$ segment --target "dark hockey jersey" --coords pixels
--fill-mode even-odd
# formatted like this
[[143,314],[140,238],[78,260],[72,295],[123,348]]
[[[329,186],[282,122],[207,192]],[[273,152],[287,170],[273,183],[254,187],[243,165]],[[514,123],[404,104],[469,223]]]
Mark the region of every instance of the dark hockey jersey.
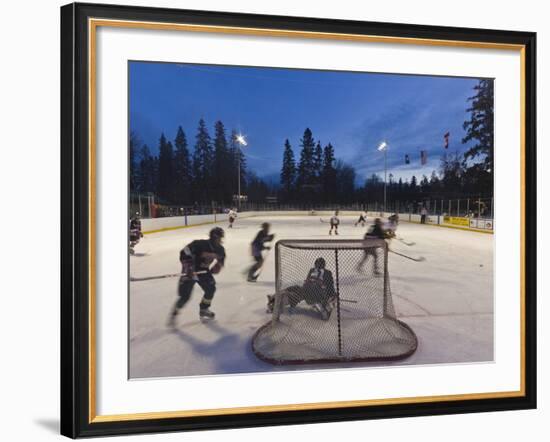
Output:
[[368,231],[365,235],[365,239],[370,238],[377,238],[384,239],[385,237],[385,233],[383,228],[382,227],[375,224],[375,225],[371,226]]
[[211,240],[195,240],[189,244],[180,251],[180,262],[183,262],[188,259],[192,259],[193,261],[195,271],[208,270],[215,259],[218,263],[223,265],[226,256],[224,247],[220,245],[215,245]]
[[260,253],[267,248],[265,245],[266,242],[269,242],[273,240],[274,235],[272,234],[267,234],[263,231],[265,230],[260,230],[251,244],[252,246],[252,254],[255,256]]
[[138,230],[140,233],[141,231],[141,220],[137,218],[132,218],[130,221],[130,230]]
[[315,268],[311,268],[308,274],[305,285],[319,283],[325,291],[324,295],[328,298],[335,296],[334,280],[331,271],[324,269],[320,269],[313,267]]

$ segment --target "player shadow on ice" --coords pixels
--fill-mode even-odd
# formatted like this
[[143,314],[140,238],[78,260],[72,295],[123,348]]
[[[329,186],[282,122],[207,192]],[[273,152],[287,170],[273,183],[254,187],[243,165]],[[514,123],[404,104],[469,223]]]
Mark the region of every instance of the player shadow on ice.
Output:
[[[193,353],[210,359],[214,366],[214,374],[244,373],[252,371],[257,371],[257,366],[270,366],[258,360],[253,353],[252,348],[248,339],[243,339],[239,334],[231,332],[214,321],[202,324],[207,328],[219,334],[219,337],[213,341],[205,341],[183,331],[179,328],[173,329],[173,333],[177,335],[179,339],[193,348]],[[255,367],[251,371],[250,367]],[[249,369],[242,369],[246,367]]]
[[150,256],[150,253],[146,252],[136,252],[131,256],[137,257],[141,257]]

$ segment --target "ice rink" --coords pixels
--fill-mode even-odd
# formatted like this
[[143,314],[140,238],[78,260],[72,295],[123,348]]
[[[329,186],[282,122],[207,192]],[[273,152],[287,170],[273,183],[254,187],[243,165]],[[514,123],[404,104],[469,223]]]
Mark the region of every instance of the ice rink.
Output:
[[[266,312],[266,295],[275,293],[275,273],[273,252],[268,256],[262,274],[256,284],[246,283],[243,271],[251,264],[250,245],[262,222],[270,222],[277,239],[328,239],[328,224],[321,223],[318,216],[270,216],[238,218],[233,229],[227,229],[227,222],[215,224],[225,229],[226,235],[224,242],[227,256],[224,269],[216,276],[217,290],[211,308],[216,314],[216,321],[202,323],[198,316],[198,306],[203,292],[196,284],[191,300],[179,314],[176,330],[166,326],[169,313],[177,297],[178,278],[170,278],[131,282],[129,297],[129,373],[131,378],[202,375],[312,369],[320,365],[273,366],[257,359],[251,349],[251,338],[258,328],[271,318]],[[394,365],[482,362],[493,360],[493,234],[401,222],[396,235],[414,245],[408,246],[395,238],[389,246],[397,252],[414,257],[424,257],[425,261],[417,262],[389,253],[389,271],[393,301],[398,318],[409,325],[418,336],[418,348],[413,355],[401,361],[342,364],[329,364],[322,368]],[[130,258],[130,275],[137,278],[180,272],[179,251],[192,240],[206,238],[214,223],[145,235]],[[357,239],[363,237],[366,227],[354,227],[355,216],[342,216],[339,239]]]

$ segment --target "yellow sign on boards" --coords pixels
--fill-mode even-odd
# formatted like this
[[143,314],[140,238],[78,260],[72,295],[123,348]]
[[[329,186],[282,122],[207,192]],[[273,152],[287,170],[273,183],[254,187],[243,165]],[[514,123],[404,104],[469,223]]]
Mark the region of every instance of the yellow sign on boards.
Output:
[[453,217],[445,216],[444,219],[444,223],[456,225],[465,226],[469,227],[470,223],[470,222],[469,218],[461,217]]

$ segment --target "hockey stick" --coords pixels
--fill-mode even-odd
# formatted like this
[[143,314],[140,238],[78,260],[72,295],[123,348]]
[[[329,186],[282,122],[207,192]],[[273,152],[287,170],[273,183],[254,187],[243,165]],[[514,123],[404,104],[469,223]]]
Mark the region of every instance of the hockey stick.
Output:
[[408,246],[412,246],[416,244],[415,242],[408,242],[403,239],[404,238],[396,237],[397,240]]
[[388,249],[389,251],[390,252],[403,257],[411,260],[417,262],[421,262],[426,260],[423,256],[417,258],[406,255],[395,251],[390,249]]
[[357,300],[353,300],[341,298],[340,299],[341,302],[354,303],[358,303],[358,301]]
[[[188,276],[188,274],[182,273],[176,273],[172,274],[169,274],[153,276],[145,277],[130,277],[130,281],[133,282],[152,280],[159,279],[170,278],[175,277]],[[205,270],[203,271],[193,272],[193,276],[196,275],[205,274],[209,271]]]
[[[340,221],[339,222],[337,225],[337,226],[342,225],[349,225],[356,224],[352,221],[347,220],[350,222],[346,222]],[[324,220],[321,218],[320,217],[320,222],[323,223],[329,223],[330,225],[330,220]]]

